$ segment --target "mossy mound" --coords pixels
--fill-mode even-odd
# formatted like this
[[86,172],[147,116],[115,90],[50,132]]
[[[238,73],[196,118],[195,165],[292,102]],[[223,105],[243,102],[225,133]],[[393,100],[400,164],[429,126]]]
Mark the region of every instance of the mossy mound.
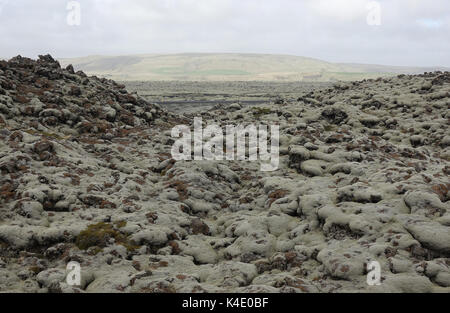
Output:
[[76,243],[77,247],[83,250],[86,250],[91,247],[96,247],[103,248],[107,246],[111,238],[113,238],[116,244],[122,245],[127,248],[128,251],[134,251],[139,247],[129,240],[127,236],[115,228],[122,225],[114,225],[109,223],[103,222],[99,223],[90,225],[78,235],[76,239]]
[[252,109],[254,117],[258,118],[262,116],[263,115],[271,114],[272,112],[270,108],[266,108],[254,107]]
[[59,140],[68,139],[72,136],[69,135],[67,136],[66,134],[65,136],[58,134],[54,133],[46,132],[30,129],[26,130],[25,131],[25,132],[31,135],[39,135],[45,137]]

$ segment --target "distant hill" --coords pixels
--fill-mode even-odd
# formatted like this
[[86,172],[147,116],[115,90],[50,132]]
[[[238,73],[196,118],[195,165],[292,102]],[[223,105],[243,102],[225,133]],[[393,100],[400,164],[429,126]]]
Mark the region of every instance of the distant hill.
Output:
[[253,54],[205,54],[188,53],[184,54],[170,54],[158,55],[154,54],[122,56],[92,56],[59,60],[63,66],[73,64],[76,70],[82,70],[88,74],[124,81],[264,81],[317,81],[354,80],[401,74],[414,74],[437,70],[449,70],[444,68],[431,68],[409,67],[357,64],[346,64],[332,63],[306,57],[283,55]]

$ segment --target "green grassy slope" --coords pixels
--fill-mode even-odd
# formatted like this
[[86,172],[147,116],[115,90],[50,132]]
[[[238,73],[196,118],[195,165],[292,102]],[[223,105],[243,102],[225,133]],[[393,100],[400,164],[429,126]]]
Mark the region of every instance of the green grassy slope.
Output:
[[397,67],[373,65],[349,64],[342,64],[332,63],[310,58],[285,55],[251,54],[205,54],[188,53],[184,54],[118,56],[93,56],[70,59],[60,59],[62,65],[73,64],[76,70],[80,69],[91,75],[95,75],[119,80],[168,81],[178,80],[185,81],[318,81],[353,80],[406,73],[418,73],[432,69],[408,67]]

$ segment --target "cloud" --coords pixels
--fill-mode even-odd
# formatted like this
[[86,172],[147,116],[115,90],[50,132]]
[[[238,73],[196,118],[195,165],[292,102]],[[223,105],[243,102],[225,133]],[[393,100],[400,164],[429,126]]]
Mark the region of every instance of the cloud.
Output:
[[437,29],[441,28],[444,24],[445,23],[441,20],[437,19],[423,18],[423,19],[416,20],[418,24],[426,28],[433,29]]
[[308,0],[307,3],[308,7],[312,9],[315,14],[324,18],[336,18],[342,21],[350,21],[358,19],[364,19],[367,14],[367,5],[373,1],[365,0]]
[[69,57],[98,54],[172,53],[183,52],[222,52],[277,53],[309,56],[337,62],[354,62],[408,65],[450,65],[448,34],[450,30],[450,3],[446,0],[380,0],[381,12],[381,26],[371,26],[367,24],[368,0],[182,0],[79,0],[81,7],[81,26],[69,26],[66,22],[67,13],[65,0],[32,0],[10,1],[0,0],[0,53],[8,57],[20,54],[34,57],[40,53],[51,53],[58,57]]

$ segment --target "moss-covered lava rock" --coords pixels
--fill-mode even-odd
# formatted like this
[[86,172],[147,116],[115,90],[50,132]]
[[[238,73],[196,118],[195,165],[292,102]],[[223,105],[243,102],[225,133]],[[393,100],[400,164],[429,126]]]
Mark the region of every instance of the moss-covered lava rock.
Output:
[[133,241],[129,241],[127,236],[115,228],[116,227],[112,224],[104,222],[99,222],[99,223],[90,225],[78,235],[76,239],[76,243],[77,247],[83,250],[86,250],[91,247],[98,247],[103,248],[107,246],[112,238],[116,244],[122,245],[127,248],[128,251],[133,251],[139,247],[132,242]]

